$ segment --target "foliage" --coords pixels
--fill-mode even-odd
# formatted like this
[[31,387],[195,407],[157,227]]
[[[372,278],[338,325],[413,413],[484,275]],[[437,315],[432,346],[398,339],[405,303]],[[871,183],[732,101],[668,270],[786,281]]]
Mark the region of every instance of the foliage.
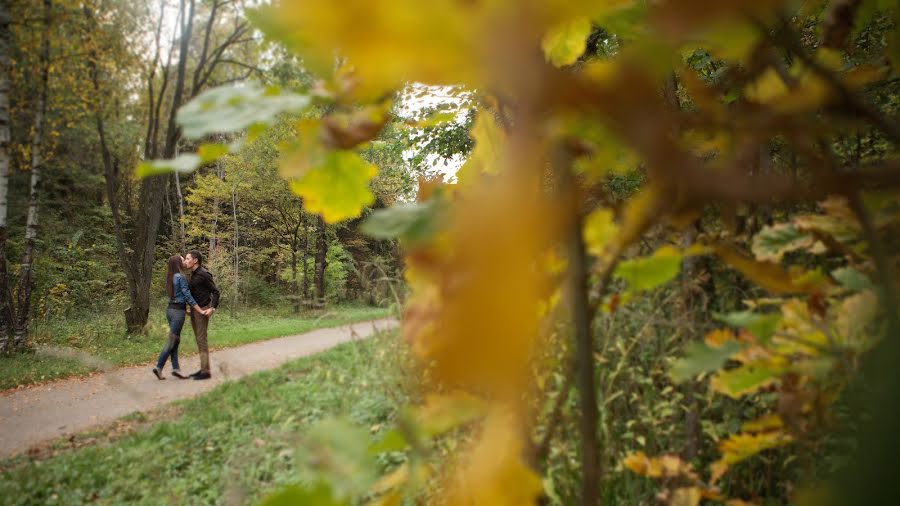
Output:
[[[670,504],[757,500],[790,501],[798,464],[814,470],[831,428],[828,415],[875,349],[897,350],[896,189],[898,11],[896,6],[878,2],[641,2],[388,2],[285,1],[254,11],[256,26],[298,55],[320,80],[307,94],[323,116],[295,121],[295,136],[280,147],[279,171],[309,210],[333,223],[358,217],[375,199],[369,186],[376,169],[359,154],[391,123],[392,99],[406,82],[471,89],[477,109],[468,129],[472,151],[451,185],[438,178],[420,178],[416,206],[376,213],[365,228],[381,238],[396,234],[406,247],[405,275],[412,294],[406,303],[404,333],[423,368],[422,386],[434,394],[396,427],[410,462],[431,460],[443,443],[423,428],[470,396],[482,407],[477,417],[456,419],[460,439],[445,466],[401,468],[378,482],[362,431],[338,422],[318,431],[313,477],[284,492],[284,498],[303,496],[328,503],[399,503],[427,479],[426,498],[453,504],[534,504],[541,495],[596,504],[603,484],[616,480],[611,463],[660,482],[659,499]],[[658,355],[640,358],[651,372],[627,371],[630,390],[614,390],[639,341],[605,340],[597,350],[595,313],[612,321],[630,306],[645,307],[663,289],[687,314],[685,338],[663,340]],[[900,378],[884,365],[874,366],[873,392],[856,420],[875,420],[861,438],[880,457],[840,454],[861,468],[888,461],[900,440],[884,431],[898,415],[889,410]],[[560,443],[570,461],[581,459],[581,479],[575,483],[550,467],[554,433],[578,416],[577,444]],[[714,300],[699,310],[690,293],[701,264],[714,284],[738,286],[741,297]],[[778,477],[764,487],[742,480],[741,467],[778,452],[795,452],[777,461]],[[196,133],[228,132],[236,123],[216,124],[216,115],[189,104],[179,119]],[[643,408],[642,394],[664,402],[664,415],[617,410],[616,395]],[[639,451],[612,453],[634,424],[646,422],[656,439],[633,435]],[[685,457],[677,456],[672,424],[685,412]],[[698,386],[708,378],[713,417],[700,409]],[[892,485],[859,473],[871,496]],[[459,139],[456,113],[434,118]],[[730,329],[717,328],[701,316],[712,308]],[[557,402],[541,420],[556,373]],[[576,408],[566,411],[569,382],[578,388]],[[676,362],[671,349],[689,342],[686,355]],[[682,289],[665,286],[683,272]],[[347,435],[346,444],[335,441],[331,430]],[[273,117],[253,117],[253,122],[276,124]]]

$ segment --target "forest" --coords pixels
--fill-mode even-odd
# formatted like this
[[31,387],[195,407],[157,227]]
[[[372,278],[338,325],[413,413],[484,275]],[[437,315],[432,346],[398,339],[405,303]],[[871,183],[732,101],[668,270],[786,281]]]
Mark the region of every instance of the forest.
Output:
[[[893,505],[900,492],[900,367],[900,92],[900,4],[887,0],[523,0],[346,0],[0,0],[0,432],[0,504],[519,505]],[[179,374],[178,352],[194,371],[190,378]]]

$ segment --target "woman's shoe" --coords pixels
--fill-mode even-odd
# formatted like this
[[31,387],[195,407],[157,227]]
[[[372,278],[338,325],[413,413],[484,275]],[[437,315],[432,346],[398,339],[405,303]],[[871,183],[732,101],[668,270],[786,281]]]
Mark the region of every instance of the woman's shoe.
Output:
[[175,377],[176,377],[180,379],[189,379],[189,377],[184,375],[179,371],[181,370],[173,370],[171,374]]
[[154,374],[158,379],[159,380],[165,380],[166,378],[162,376],[162,375],[161,371],[157,368],[153,368],[152,371]]

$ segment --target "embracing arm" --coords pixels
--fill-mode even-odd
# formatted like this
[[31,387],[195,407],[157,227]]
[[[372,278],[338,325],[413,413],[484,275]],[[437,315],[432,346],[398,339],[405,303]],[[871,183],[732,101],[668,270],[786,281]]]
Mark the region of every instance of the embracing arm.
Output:
[[210,291],[211,297],[211,308],[217,308],[219,304],[220,297],[220,293],[213,279],[212,274],[206,271],[206,280]]
[[188,304],[195,310],[200,311],[200,307],[192,295],[189,289],[188,284],[185,278],[180,275],[176,275],[175,280],[175,287],[179,294],[180,293]]

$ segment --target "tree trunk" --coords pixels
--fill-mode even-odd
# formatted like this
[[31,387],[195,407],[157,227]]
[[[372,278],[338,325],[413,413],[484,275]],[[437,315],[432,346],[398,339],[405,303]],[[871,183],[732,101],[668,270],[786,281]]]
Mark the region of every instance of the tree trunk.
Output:
[[314,280],[315,286],[317,304],[324,305],[325,301],[325,272],[327,265],[327,254],[328,246],[326,225],[321,216],[317,216],[317,223],[316,247],[315,256],[315,276]]
[[[99,139],[104,171],[106,197],[109,204],[113,220],[117,254],[119,262],[124,268],[130,300],[137,300],[137,288],[134,269],[128,268],[133,265],[131,257],[125,246],[126,240],[118,198],[119,178],[118,166],[113,157],[106,136],[102,108],[102,91],[100,87],[99,69],[97,63],[97,51],[91,51],[87,62],[95,96],[98,98],[95,108],[95,124]],[[94,26],[94,14],[85,4],[83,11],[89,22]]]
[[7,226],[8,204],[9,171],[10,115],[9,106],[10,80],[10,60],[9,56],[12,48],[10,25],[11,20],[7,2],[3,0],[0,4],[0,353],[6,353],[9,349],[12,320],[7,263]]
[[179,246],[182,252],[186,250],[186,238],[184,220],[184,203],[183,194],[181,188],[179,172],[175,172],[174,175],[176,194],[178,201],[178,221],[180,228],[180,241]]
[[[130,265],[122,266],[126,270],[133,270],[136,288],[136,293],[132,294],[131,305],[125,312],[126,324],[129,333],[142,332],[148,320],[150,299],[149,292],[160,222],[167,181],[165,176],[149,176],[142,181],[139,193],[139,207],[135,231],[134,258]],[[182,0],[180,8],[182,13],[182,25],[178,65],[171,107],[170,107],[164,148],[161,154],[165,158],[174,158],[180,137],[180,129],[174,120],[183,99],[185,79],[194,13],[194,0],[190,1],[188,6],[186,0]]]
[[292,246],[291,251],[291,262],[292,284],[292,291],[294,296],[293,303],[293,312],[298,313],[300,308],[299,291],[299,287],[297,271],[297,250],[295,246]]
[[[310,288],[308,272],[308,264],[310,237],[309,229],[306,223],[304,223],[303,228],[302,257],[302,264],[303,268],[302,279],[302,293],[304,300],[309,300],[309,290]],[[300,221],[304,221],[303,213],[301,213]]]
[[239,269],[239,226],[237,210],[237,200],[236,196],[237,190],[236,186],[232,188],[232,204],[234,228],[233,248],[234,264],[234,297],[233,310],[237,308],[239,297],[240,274]]
[[170,236],[174,242],[178,236],[176,221],[174,214],[173,207],[170,194],[171,184],[166,186],[164,205],[165,203],[165,212],[167,212],[169,217]]
[[29,190],[29,202],[26,223],[25,241],[18,279],[17,308],[14,333],[14,348],[20,348],[25,345],[29,323],[34,252],[38,223],[38,194],[43,163],[41,148],[47,104],[47,99],[49,84],[50,50],[50,34],[52,5],[51,0],[43,0],[45,25],[42,41],[39,97],[34,122],[34,131],[31,144],[31,172]]

